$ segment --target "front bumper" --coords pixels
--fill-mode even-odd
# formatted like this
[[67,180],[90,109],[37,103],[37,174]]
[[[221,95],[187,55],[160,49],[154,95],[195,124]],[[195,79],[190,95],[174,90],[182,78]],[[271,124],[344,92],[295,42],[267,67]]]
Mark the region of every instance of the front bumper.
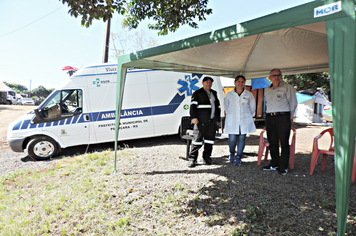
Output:
[[11,149],[15,152],[23,152],[24,149],[22,147],[23,141],[24,143],[24,138],[19,138],[13,139],[9,138],[8,140],[7,138],[7,142]]

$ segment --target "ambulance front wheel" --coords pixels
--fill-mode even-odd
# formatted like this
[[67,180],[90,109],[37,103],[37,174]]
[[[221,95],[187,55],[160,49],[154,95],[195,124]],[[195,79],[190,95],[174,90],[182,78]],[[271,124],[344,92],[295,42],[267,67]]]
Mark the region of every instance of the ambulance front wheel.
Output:
[[52,138],[44,136],[39,136],[41,137],[36,137],[29,142],[28,147],[28,154],[32,159],[36,161],[49,159],[58,153],[58,145]]

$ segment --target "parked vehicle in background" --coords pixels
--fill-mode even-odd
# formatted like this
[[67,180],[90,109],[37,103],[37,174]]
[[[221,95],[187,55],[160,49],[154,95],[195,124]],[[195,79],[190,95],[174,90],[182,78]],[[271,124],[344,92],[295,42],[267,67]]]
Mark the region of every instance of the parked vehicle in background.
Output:
[[0,91],[0,104],[7,104],[7,92],[5,91]]
[[23,98],[20,100],[20,104],[23,105],[35,105],[35,102],[30,98]]
[[13,104],[14,105],[18,104],[17,103],[16,92],[14,91],[6,91],[7,93],[7,100],[6,104],[11,105]]

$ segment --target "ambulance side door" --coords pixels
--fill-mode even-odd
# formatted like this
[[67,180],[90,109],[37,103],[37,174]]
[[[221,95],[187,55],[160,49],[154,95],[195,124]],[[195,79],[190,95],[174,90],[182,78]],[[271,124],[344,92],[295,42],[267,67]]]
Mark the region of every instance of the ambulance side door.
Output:
[[85,95],[85,90],[83,89],[67,89],[59,90],[42,108],[42,113],[44,118],[47,122],[43,124],[43,133],[48,133],[57,136],[63,143],[65,147],[86,144],[89,142],[90,121],[90,117],[86,112],[86,103],[84,99]]

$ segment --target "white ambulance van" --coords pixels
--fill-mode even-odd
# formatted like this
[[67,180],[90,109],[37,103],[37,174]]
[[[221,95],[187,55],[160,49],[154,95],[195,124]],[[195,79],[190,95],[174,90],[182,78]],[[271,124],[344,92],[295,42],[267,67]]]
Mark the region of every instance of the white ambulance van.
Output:
[[[7,133],[7,141],[12,150],[16,152],[23,152],[26,148],[29,156],[35,160],[43,160],[59,154],[62,148],[79,145],[101,143],[114,141],[115,133],[115,119],[117,68],[117,64],[102,64],[87,66],[79,70],[74,74],[58,88],[51,93],[35,110],[18,118],[9,125]],[[135,69],[127,72],[119,129],[119,140],[125,140],[175,134],[179,133],[179,129],[181,122],[181,117],[189,115],[190,100],[193,92],[201,87],[204,75],[175,72],[170,72],[147,69]],[[223,105],[223,89],[220,82],[220,78],[212,76],[214,80],[213,89],[217,91],[222,107]],[[222,116],[224,110],[221,106]]]

